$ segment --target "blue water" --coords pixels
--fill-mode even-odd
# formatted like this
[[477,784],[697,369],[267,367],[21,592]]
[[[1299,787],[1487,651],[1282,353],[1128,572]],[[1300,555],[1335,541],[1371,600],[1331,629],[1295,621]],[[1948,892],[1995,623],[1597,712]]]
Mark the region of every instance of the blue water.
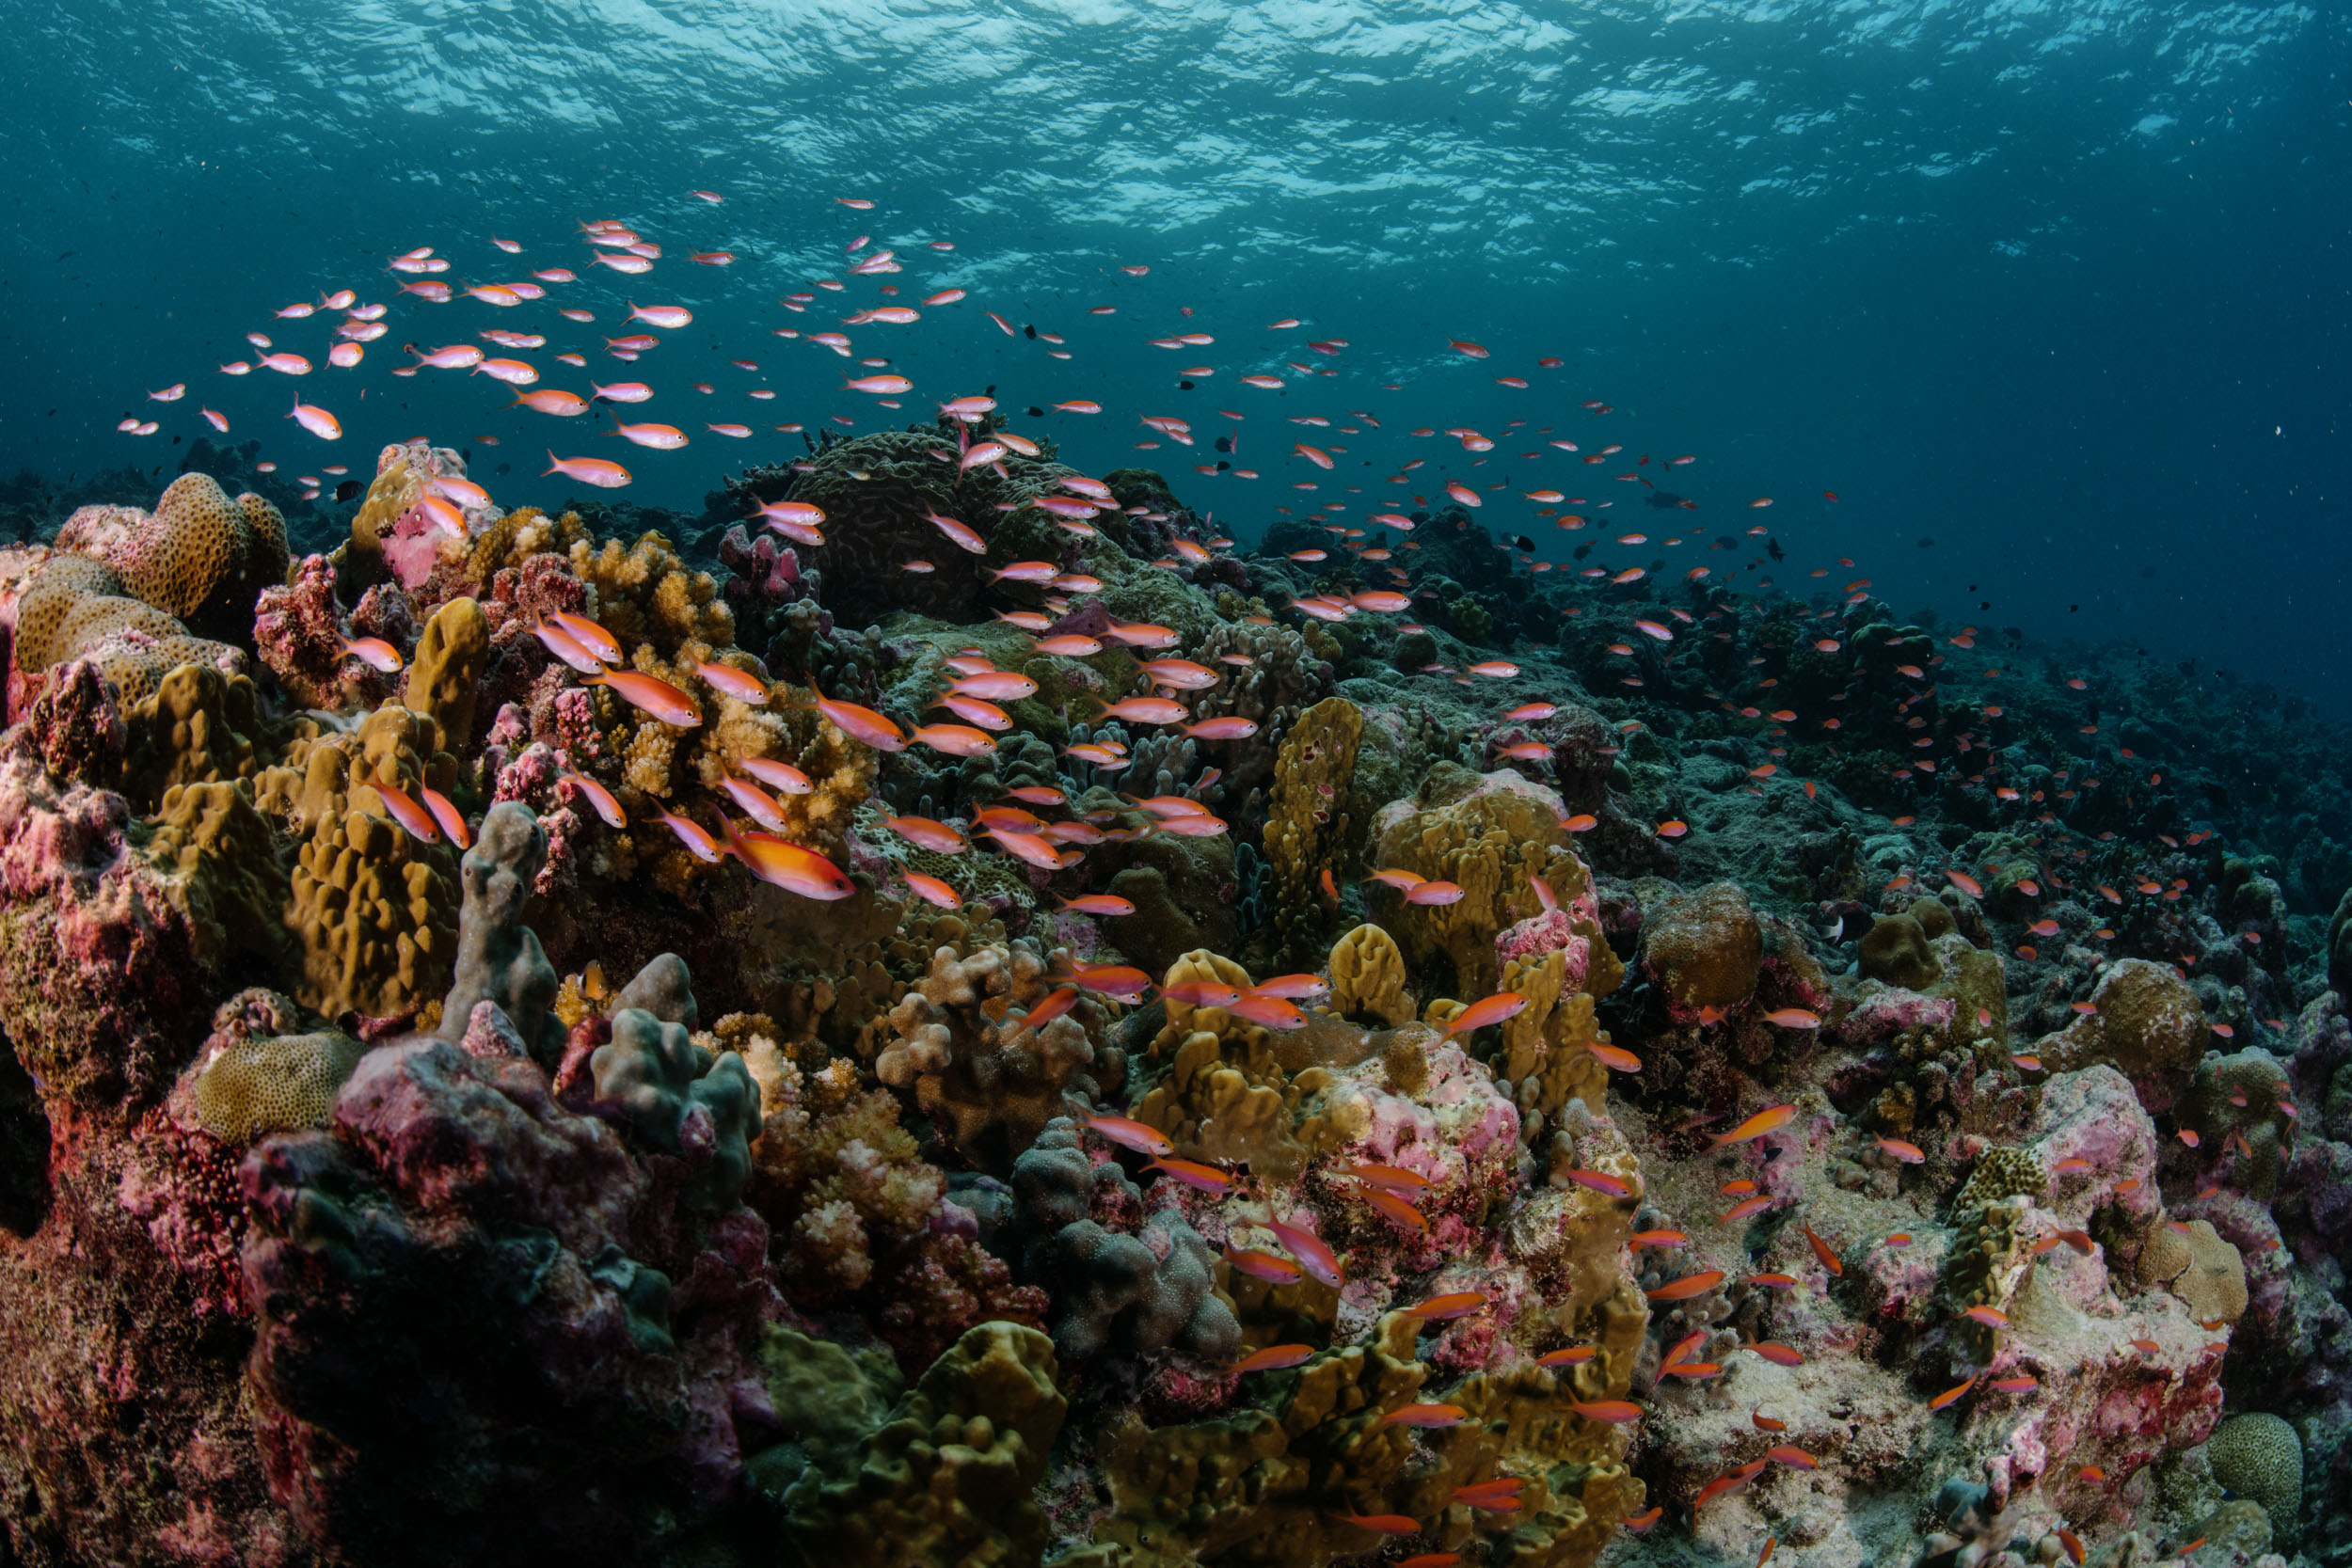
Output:
[[[968,300],[853,337],[916,384],[898,420],[993,384],[1009,408],[1090,397],[1104,415],[1014,420],[1093,472],[1144,460],[1247,540],[1278,514],[1340,499],[1362,513],[1430,490],[1440,469],[1498,492],[1482,515],[1564,562],[1570,544],[1516,493],[1549,486],[1724,533],[1766,522],[1788,553],[1780,585],[1811,593],[1866,577],[1897,607],[2046,637],[2113,638],[2276,682],[2352,718],[2345,527],[2352,490],[2352,23],[2317,6],[1063,4],[29,4],[9,0],[0,298],[0,467],[64,478],[132,462],[170,475],[208,404],[293,473],[341,461],[364,479],[382,441],[416,434],[464,446],[502,502],[553,502],[578,487],[537,477],[547,449],[627,462],[632,500],[695,510],[726,469],[802,451],[775,423],[890,418],[838,384],[849,361],[771,329],[825,330],[888,281],[906,302],[958,285]],[[390,377],[400,342],[459,343],[485,326],[548,333],[541,387],[643,378],[660,394],[630,414],[690,431],[685,451],[653,453],[522,409],[484,376]],[[386,259],[432,245],[465,282],[571,265],[584,279],[516,309],[405,300]],[[334,315],[280,323],[274,309],[343,285],[393,304],[390,331],[354,371],[324,365]],[[699,319],[633,367],[600,356],[627,299],[690,305]],[[577,222],[619,217],[665,250],[646,277],[595,277]],[[860,233],[907,264],[790,315],[775,301],[842,269]],[[1621,464],[1696,453],[1667,483],[1702,503],[1695,515],[1637,509]],[[320,363],[310,377],[220,375],[257,329]],[[1236,429],[1258,482],[1194,476],[1214,435]],[[1142,413],[1189,418],[1200,446],[1136,452]],[[331,448],[282,418],[296,390],[344,422]],[[1067,337],[1068,361],[996,330],[986,311]],[[1381,420],[1352,438],[1285,420],[1355,410]],[[1552,436],[1626,450],[1596,468],[1543,446]],[[1301,436],[1349,448],[1327,477],[1289,452]],[[1497,437],[1482,467],[1442,434],[1458,424]],[[1215,345],[1168,353],[1146,340],[1189,330]],[[1377,483],[1414,456],[1430,460],[1406,488]],[[1280,393],[1237,388],[1236,375],[1275,371]],[[702,427],[736,420],[761,434],[733,442]],[[738,263],[698,268],[685,253],[718,247]]]

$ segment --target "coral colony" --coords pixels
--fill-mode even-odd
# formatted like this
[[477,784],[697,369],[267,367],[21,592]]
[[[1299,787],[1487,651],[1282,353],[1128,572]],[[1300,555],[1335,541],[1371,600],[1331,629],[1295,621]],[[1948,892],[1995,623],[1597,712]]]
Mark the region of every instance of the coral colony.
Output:
[[1905,623],[1859,587],[1832,608],[1518,572],[1460,496],[1343,540],[1295,520],[1238,553],[1149,468],[1084,475],[981,397],[731,479],[704,524],[613,504],[509,508],[425,440],[385,447],[341,536],[302,554],[243,450],[202,445],[149,510],[89,505],[0,562],[9,725],[1,739],[0,1495],[13,1562],[168,1564],[1503,1565],[1802,1561],[1821,1568],[2338,1561],[2352,1476],[2352,1325],[2340,1298],[2352,1233],[2352,913],[2310,914],[2321,847],[2267,854],[2289,810],[2202,789],[2217,749],[2263,723],[2141,669],[2137,697],[2171,716],[2101,732],[2087,682],[1979,675],[1970,635]]

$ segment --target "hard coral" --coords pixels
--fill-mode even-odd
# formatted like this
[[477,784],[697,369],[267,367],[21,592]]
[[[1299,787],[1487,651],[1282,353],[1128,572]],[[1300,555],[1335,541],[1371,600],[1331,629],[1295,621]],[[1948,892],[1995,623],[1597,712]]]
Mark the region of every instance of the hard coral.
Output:
[[1743,892],[1734,883],[1716,881],[1667,903],[1644,920],[1642,959],[1643,967],[1663,994],[1671,1017],[1685,1023],[1705,1008],[1724,1013],[1745,1002],[1754,992],[1763,956],[1762,931]]
[[798,1384],[787,1370],[820,1347],[787,1330],[771,1334],[768,1357],[776,1408],[798,1425],[815,1428],[798,1443],[755,1458],[783,1512],[782,1544],[789,1561],[851,1568],[989,1568],[1041,1560],[1048,1538],[1046,1516],[1032,1496],[1067,1412],[1052,1342],[1037,1330],[1003,1322],[974,1326],[888,1409],[878,1409],[883,1393],[843,1367],[821,1385],[821,1402],[787,1397]]
[[2207,1455],[2216,1481],[2259,1503],[2268,1515],[2275,1538],[2291,1543],[2297,1534],[2303,1488],[2303,1451],[2301,1440],[2291,1424],[2275,1414],[2254,1413],[2233,1417],[2217,1427],[2207,1443]]
[[1504,928],[1540,910],[1527,883],[1540,877],[1588,945],[1590,968],[1581,987],[1601,996],[1616,989],[1623,968],[1601,933],[1588,873],[1573,851],[1558,796],[1511,771],[1478,775],[1443,766],[1432,771],[1416,796],[1385,806],[1373,824],[1377,863],[1460,886],[1463,896],[1450,904],[1405,906],[1393,923],[1408,957],[1421,965],[1441,957],[1449,966],[1429,988],[1441,990],[1446,977],[1458,995],[1474,1002],[1494,990],[1500,978],[1494,939]]
[[260,1037],[224,1046],[195,1074],[194,1107],[206,1129],[228,1144],[246,1146],[266,1133],[328,1126],[337,1094],[356,1069],[365,1047],[339,1031],[325,1030],[304,1035]]
[[132,596],[175,618],[197,635],[242,642],[250,637],[255,602],[262,589],[281,582],[289,566],[284,520],[274,504],[249,492],[231,499],[216,481],[199,471],[183,474],[163,491],[152,515],[121,516],[122,508],[84,509],[67,521],[58,535],[58,549],[84,552],[110,566]]
[[944,946],[934,953],[927,972],[888,1013],[888,1035],[874,1066],[882,1083],[907,1092],[961,1156],[980,1168],[1004,1173],[1051,1119],[1116,1093],[1124,1077],[1124,1053],[1099,1039],[1106,1018],[1102,1005],[1087,997],[1039,1028],[1028,1027],[1021,1015],[1041,1004],[1056,988],[1047,972],[1065,953],[1041,954],[1034,942],[1023,940],[962,951]]

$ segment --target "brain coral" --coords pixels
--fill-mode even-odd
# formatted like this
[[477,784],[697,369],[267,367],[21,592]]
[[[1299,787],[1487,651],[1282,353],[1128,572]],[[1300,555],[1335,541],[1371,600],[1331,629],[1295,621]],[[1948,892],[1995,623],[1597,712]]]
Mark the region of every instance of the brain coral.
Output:
[[[134,596],[175,617],[196,632],[238,641],[250,639],[255,600],[263,589],[283,581],[289,563],[283,518],[269,501],[249,492],[232,499],[208,474],[190,472],[180,476],[164,491],[151,516],[143,517],[125,530],[112,517],[100,553]],[[60,548],[78,548],[83,532],[71,518],[59,535]]]
[[254,1038],[228,1046],[205,1065],[195,1080],[195,1106],[204,1127],[227,1143],[247,1145],[266,1132],[328,1126],[336,1096],[356,1069],[366,1047],[340,1031],[326,1030],[305,1035]]
[[119,577],[104,563],[83,556],[58,555],[35,571],[20,597],[12,655],[13,670],[22,677],[77,657],[95,659],[125,705],[151,695],[167,673],[183,664],[203,664],[227,672],[242,672],[246,660],[242,649],[194,636],[173,616],[128,594]]
[[2219,1236],[2210,1222],[2201,1219],[2188,1223],[2185,1235],[2161,1220],[2153,1227],[2142,1245],[2137,1262],[2137,1277],[2142,1288],[2163,1286],[2185,1302],[2200,1322],[2237,1322],[2249,1304],[2249,1290],[2242,1256],[2237,1246]]
[[2261,1504],[2270,1518],[2275,1538],[2290,1541],[2296,1530],[2303,1488],[2302,1445],[2294,1427],[2275,1414],[2254,1413],[2233,1417],[2217,1427],[2207,1445],[2207,1457],[2216,1481]]

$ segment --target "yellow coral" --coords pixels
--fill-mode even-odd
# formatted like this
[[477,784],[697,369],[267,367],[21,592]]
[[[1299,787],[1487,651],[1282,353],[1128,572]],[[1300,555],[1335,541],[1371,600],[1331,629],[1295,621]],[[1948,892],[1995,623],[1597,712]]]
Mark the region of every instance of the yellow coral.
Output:
[[357,1067],[366,1048],[360,1042],[334,1030],[298,1036],[257,1038],[233,1044],[220,1051],[195,1078],[194,1103],[204,1127],[228,1143],[249,1144],[266,1132],[328,1126],[338,1093]]
[[[1540,905],[1528,887],[1532,879],[1542,878],[1565,911],[1588,895],[1591,879],[1560,823],[1556,799],[1510,773],[1488,775],[1462,800],[1397,812],[1380,832],[1377,864],[1459,885],[1463,896],[1449,905],[1404,905],[1392,925],[1410,958],[1421,963],[1438,954],[1450,960],[1459,996],[1474,1001],[1493,992],[1500,982],[1494,938],[1503,929],[1538,912]],[[1586,989],[1598,997],[1615,990],[1623,970],[1596,922],[1572,915],[1575,932],[1592,944]]]
[[1379,925],[1365,924],[1345,934],[1329,953],[1330,993],[1328,1010],[1342,1017],[1374,1021],[1392,1029],[1411,1021],[1414,1006],[1405,993],[1406,969],[1403,955],[1391,935]]
[[1362,711],[1345,698],[1332,696],[1303,712],[1284,738],[1276,759],[1263,843],[1272,877],[1273,937],[1284,966],[1308,963],[1322,948],[1325,910],[1319,874],[1347,875],[1360,852],[1365,826],[1353,785],[1358,749],[1363,729]]
[[488,654],[489,627],[484,612],[475,599],[464,596],[445,603],[431,617],[419,640],[403,690],[402,705],[432,718],[439,731],[436,750],[459,752],[470,738],[477,696],[477,683]]
[[625,549],[616,539],[596,547],[586,537],[570,542],[569,556],[575,575],[596,591],[591,613],[627,647],[651,641],[660,653],[674,654],[689,640],[715,647],[733,643],[733,612],[718,595],[718,584],[709,574],[690,569],[662,534],[649,531]]
[[185,664],[165,676],[152,695],[127,705],[123,715],[127,733],[125,790],[144,802],[177,784],[248,777],[256,768],[254,737],[262,732],[259,694],[250,679],[199,664]]

